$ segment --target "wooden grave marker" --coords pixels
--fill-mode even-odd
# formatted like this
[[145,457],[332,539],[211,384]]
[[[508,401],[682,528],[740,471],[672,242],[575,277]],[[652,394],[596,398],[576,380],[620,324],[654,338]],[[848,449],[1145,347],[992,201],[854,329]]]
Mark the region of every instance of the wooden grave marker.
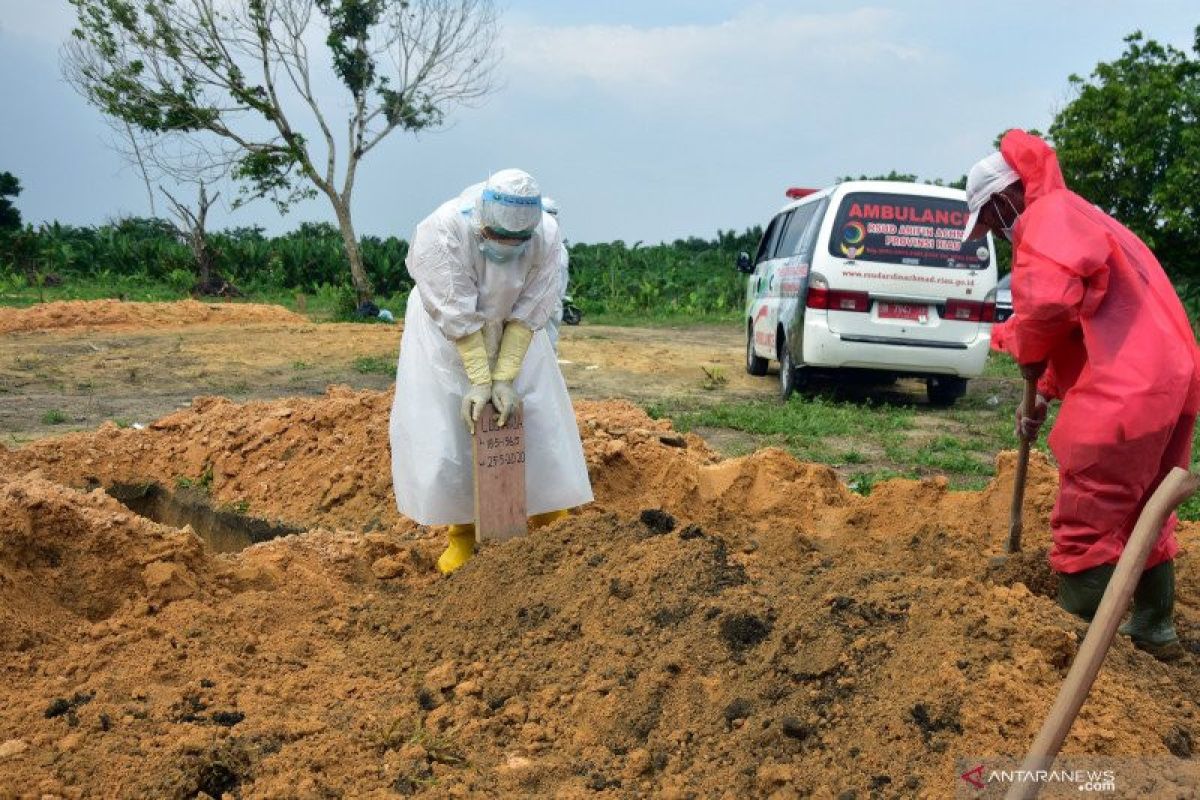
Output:
[[525,535],[527,531],[524,428],[521,411],[509,417],[504,428],[497,427],[498,413],[489,402],[482,411],[473,440],[473,459],[475,467],[474,487],[476,538],[479,542],[486,539],[505,540]]

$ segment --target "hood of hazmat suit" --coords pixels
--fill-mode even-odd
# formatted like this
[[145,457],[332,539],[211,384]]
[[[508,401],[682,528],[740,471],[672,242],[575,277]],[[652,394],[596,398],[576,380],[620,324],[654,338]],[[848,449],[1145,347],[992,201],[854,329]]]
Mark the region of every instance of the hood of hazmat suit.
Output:
[[[1189,467],[1192,431],[1200,401],[1200,355],[1183,306],[1155,256],[1137,236],[1093,204],[1067,189],[1054,152],[1044,141],[1019,129],[1004,135],[1000,151],[1024,183],[1026,206],[1014,229],[1012,289],[1014,316],[994,331],[993,346],[1008,352],[1020,363],[1049,362],[1038,390],[1063,404],[1048,442],[1059,464],[1061,489],[1052,518],[1051,567],[1070,574],[1118,560],[1144,502],[1173,466]],[[1152,551],[1146,569],[1173,558],[1177,550],[1173,515]]]

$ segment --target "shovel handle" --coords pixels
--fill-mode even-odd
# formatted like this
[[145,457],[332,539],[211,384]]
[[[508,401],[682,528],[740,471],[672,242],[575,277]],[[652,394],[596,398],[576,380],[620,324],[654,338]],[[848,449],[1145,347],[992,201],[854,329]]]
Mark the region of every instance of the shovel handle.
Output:
[[[1009,532],[1006,548],[1008,554],[1020,552],[1023,523],[1023,505],[1029,458],[1032,440],[1021,434],[1015,474],[1014,475],[1014,486],[1009,519]],[[1036,405],[1037,381],[1026,379],[1024,385],[1023,406],[1028,413]]]
[[[1048,769],[1053,763],[1091,689],[1143,571],[1150,552],[1170,514],[1197,489],[1200,480],[1177,466],[1161,482],[1146,504],[1120,557],[1094,617],[1055,701],[1020,769],[1024,774]],[[1041,785],[1036,782],[1014,783],[1005,800],[1025,800],[1036,797]]]

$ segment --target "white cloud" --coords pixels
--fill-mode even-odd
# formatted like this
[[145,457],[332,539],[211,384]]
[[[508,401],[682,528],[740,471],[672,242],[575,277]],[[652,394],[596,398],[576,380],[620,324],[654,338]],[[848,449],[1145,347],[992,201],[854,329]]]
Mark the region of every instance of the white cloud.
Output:
[[555,27],[519,22],[507,25],[504,33],[505,69],[513,85],[539,85],[551,93],[580,80],[606,92],[636,99],[713,97],[717,94],[752,91],[802,83],[807,76],[858,75],[892,64],[924,61],[923,51],[889,38],[896,29],[897,14],[889,10],[868,8],[829,14],[773,14],[755,9],[716,24],[639,28],[627,25],[588,25]]

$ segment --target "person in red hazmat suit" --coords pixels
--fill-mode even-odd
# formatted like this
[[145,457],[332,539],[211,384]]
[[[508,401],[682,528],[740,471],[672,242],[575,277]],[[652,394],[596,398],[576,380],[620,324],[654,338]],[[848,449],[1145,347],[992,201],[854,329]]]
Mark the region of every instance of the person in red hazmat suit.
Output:
[[[1060,574],[1059,605],[1090,622],[1142,507],[1170,468],[1190,466],[1192,435],[1200,400],[1200,353],[1183,306],[1154,254],[1136,235],[1066,186],[1053,149],[1037,136],[1015,129],[1004,134],[999,150],[971,167],[966,190],[970,215],[963,240],[981,237],[989,230],[1013,244],[1013,317],[993,331],[993,347],[1013,355],[1026,379],[1038,380],[1036,407],[1017,409],[1018,434],[1035,438],[1052,400],[1062,404],[1048,444],[1059,464],[1060,490],[1051,520],[1050,566]],[[1121,629],[1138,646],[1165,660],[1183,655],[1172,621],[1175,588],[1176,518],[1172,515],[1155,543],[1136,589],[1132,617]]]

